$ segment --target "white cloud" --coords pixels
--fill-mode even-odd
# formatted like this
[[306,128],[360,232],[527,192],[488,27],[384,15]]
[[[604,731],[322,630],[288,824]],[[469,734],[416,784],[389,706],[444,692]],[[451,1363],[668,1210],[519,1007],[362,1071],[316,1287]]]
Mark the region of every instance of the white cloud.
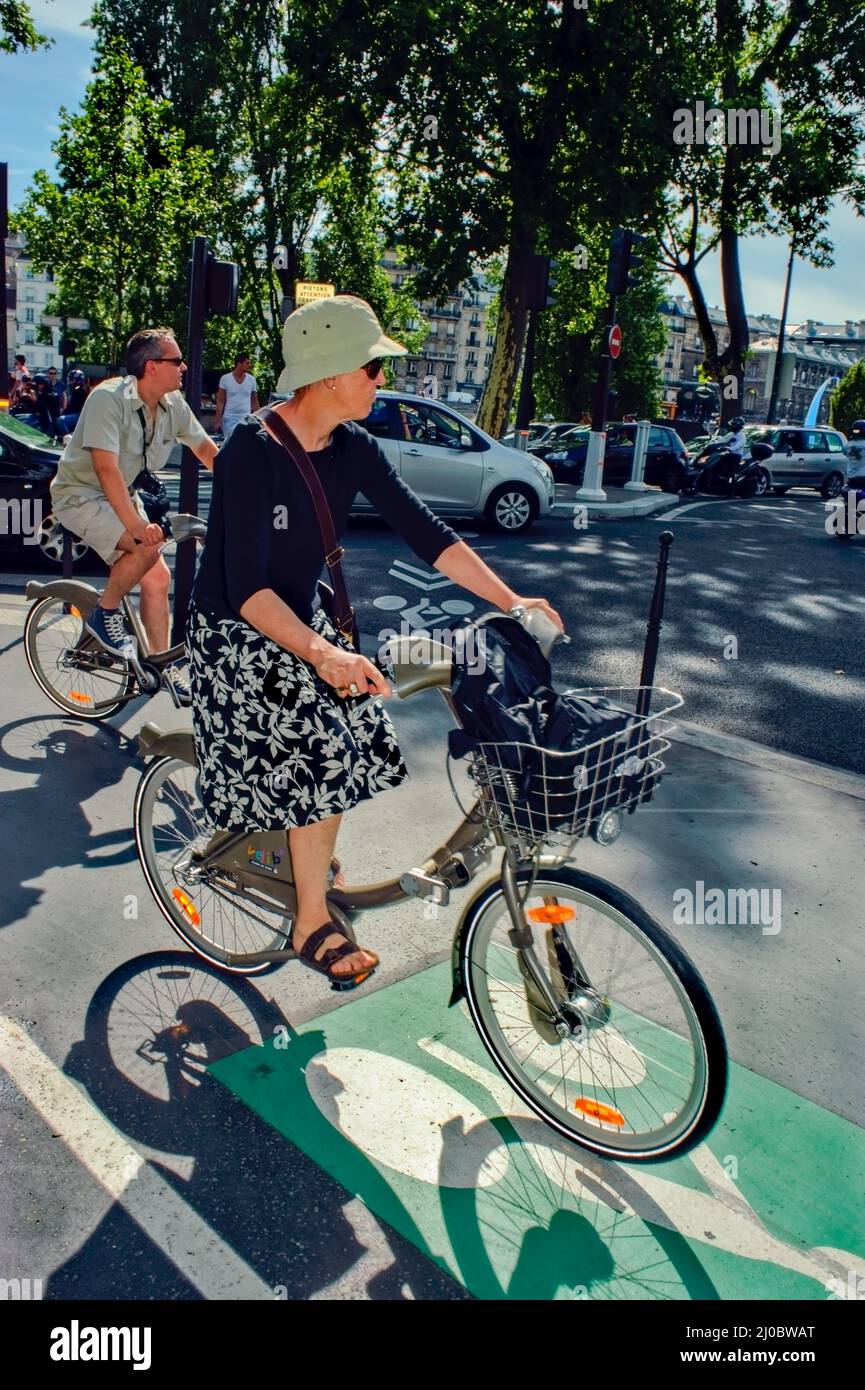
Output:
[[29,0],[31,11],[38,28],[51,35],[62,33],[75,33],[87,37],[88,31],[80,26],[89,20],[92,9],[92,0]]

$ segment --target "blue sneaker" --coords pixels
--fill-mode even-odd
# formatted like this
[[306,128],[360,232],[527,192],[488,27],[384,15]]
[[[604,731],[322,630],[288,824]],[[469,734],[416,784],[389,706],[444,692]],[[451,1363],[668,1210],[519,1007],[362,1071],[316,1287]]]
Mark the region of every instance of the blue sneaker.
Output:
[[135,640],[127,630],[122,610],[118,609],[107,609],[97,606],[85,623],[85,630],[98,641],[106,651],[127,661],[135,661],[137,653]]
[[169,690],[178,706],[189,707],[192,703],[192,695],[190,679],[188,669],[185,665],[174,664],[163,671],[163,681]]

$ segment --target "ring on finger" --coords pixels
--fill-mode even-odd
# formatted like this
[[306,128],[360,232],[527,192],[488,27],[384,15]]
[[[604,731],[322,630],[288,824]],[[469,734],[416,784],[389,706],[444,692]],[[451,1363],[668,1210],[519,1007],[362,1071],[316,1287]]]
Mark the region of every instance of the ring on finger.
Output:
[[348,690],[351,695],[355,696],[359,695],[360,691],[356,683],[353,682],[349,685]]

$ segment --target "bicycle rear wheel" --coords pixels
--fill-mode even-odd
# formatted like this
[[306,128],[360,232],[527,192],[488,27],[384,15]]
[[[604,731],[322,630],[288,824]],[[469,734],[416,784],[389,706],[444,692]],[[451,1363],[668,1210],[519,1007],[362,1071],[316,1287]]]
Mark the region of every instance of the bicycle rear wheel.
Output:
[[60,709],[79,718],[93,721],[112,717],[123,705],[136,686],[128,661],[103,651],[97,642],[84,631],[84,616],[67,600],[54,595],[36,601],[29,610],[24,627],[24,652],[29,669],[43,693]]
[[[523,1101],[563,1136],[604,1157],[635,1163],[665,1160],[687,1151],[707,1134],[718,1118],[726,1089],[727,1053],[720,1021],[704,982],[685,953],[634,899],[611,884],[574,868],[539,873],[523,909],[533,928],[535,955],[571,1026],[561,1037],[534,983],[528,980],[509,935],[512,925],[500,880],[493,880],[467,908],[460,939],[460,967],[471,1016],[493,1061]],[[528,886],[529,873],[519,874],[520,887]]]
[[197,767],[180,759],[167,757],[155,761],[144,775],[138,789],[134,809],[135,838],[144,875],[163,916],[186,945],[209,962],[240,975],[256,975],[273,968],[276,962],[229,962],[229,957],[287,948],[288,921],[276,904],[272,909],[256,903],[253,910],[224,883],[218,883],[214,871],[196,872],[191,856],[203,850],[213,835],[199,794]]

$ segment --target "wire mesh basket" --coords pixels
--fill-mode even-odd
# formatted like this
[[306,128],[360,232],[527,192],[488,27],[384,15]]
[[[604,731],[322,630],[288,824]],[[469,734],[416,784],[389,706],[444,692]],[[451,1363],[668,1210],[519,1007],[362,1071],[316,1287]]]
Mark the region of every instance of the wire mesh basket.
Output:
[[[651,798],[666,767],[662,757],[670,747],[671,713],[682,705],[682,696],[661,687],[651,687],[652,700],[659,706],[647,715],[633,713],[625,728],[572,751],[558,752],[523,743],[479,743],[470,755],[469,774],[479,792],[478,811],[490,829],[532,845],[544,842],[567,843],[585,835],[611,810],[632,811]],[[604,697],[620,709],[629,712],[640,709],[641,687],[593,687],[567,692],[584,698]]]

